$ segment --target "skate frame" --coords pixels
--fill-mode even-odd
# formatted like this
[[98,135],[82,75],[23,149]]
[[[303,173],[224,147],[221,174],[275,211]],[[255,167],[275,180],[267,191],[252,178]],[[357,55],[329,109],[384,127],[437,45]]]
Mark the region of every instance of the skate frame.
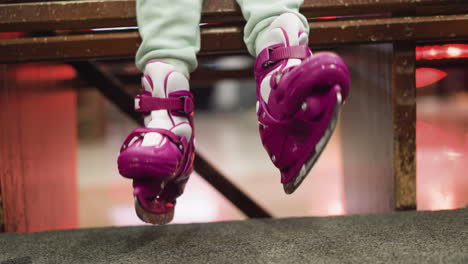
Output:
[[[414,51],[417,44],[468,40],[467,23],[468,2],[462,0],[306,0],[300,12],[310,18],[310,44],[314,49],[329,48],[343,49],[345,56],[351,45],[386,43],[390,46],[390,54],[372,49],[376,56],[384,56],[387,63],[383,69],[374,68],[372,64],[365,66],[369,74],[384,74],[386,83],[379,89],[362,80],[353,80],[351,100],[344,107],[342,129],[347,140],[343,142],[343,149],[346,185],[345,192],[368,192],[369,205],[365,209],[351,203],[347,205],[351,212],[363,212],[377,208],[382,211],[416,209],[415,125],[416,121],[415,56]],[[26,36],[0,40],[0,63],[6,64],[36,61],[68,61],[86,81],[100,90],[102,94],[135,120],[137,116],[133,111],[133,101],[130,95],[126,94],[118,81],[92,61],[96,59],[129,58],[134,56],[140,41],[137,30],[69,33],[56,35],[55,29],[75,30],[80,29],[120,27],[135,27],[135,0],[119,0],[55,1],[45,2],[2,0],[0,6],[0,32],[29,32]],[[220,24],[201,26],[202,45],[200,56],[214,56],[247,53],[242,38],[244,20],[234,0],[205,0],[202,18],[203,23],[224,22]],[[3,202],[6,232],[29,232],[28,222],[41,221],[45,223],[43,230],[59,227],[52,219],[29,215],[27,208],[20,214],[17,209],[18,204],[32,204],[42,192],[18,200],[17,194],[25,191],[20,183],[15,183],[14,175],[22,175],[23,182],[36,175],[22,173],[21,158],[16,162],[6,158],[9,153],[0,151],[0,160],[6,164],[0,167],[0,192]],[[196,171],[249,217],[270,217],[268,213],[244,194],[198,154],[194,165]],[[8,134],[15,133],[7,118],[1,118],[0,125]],[[369,185],[352,185],[353,179],[366,179]],[[77,210],[76,206],[56,204],[70,212]],[[319,16],[338,16],[338,19],[326,20],[315,18]],[[355,121],[364,120],[376,115],[375,123]],[[10,138],[1,137],[0,146],[5,146]],[[370,51],[366,48],[356,48],[365,56]],[[51,199],[59,201],[61,193],[56,193]],[[376,182],[380,183],[381,188],[371,190]],[[378,166],[372,167],[367,163],[375,161]],[[366,146],[356,151],[356,146]],[[203,74],[213,74],[205,70]],[[1,88],[8,90],[13,86]]]

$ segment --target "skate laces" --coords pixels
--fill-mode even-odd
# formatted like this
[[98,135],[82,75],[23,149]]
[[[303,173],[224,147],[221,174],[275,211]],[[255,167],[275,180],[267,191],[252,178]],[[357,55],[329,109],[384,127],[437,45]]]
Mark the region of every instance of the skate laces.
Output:
[[141,127],[132,131],[127,137],[124,141],[120,150],[120,152],[122,152],[136,141],[136,139],[141,138],[147,133],[158,133],[165,136],[171,140],[174,144],[182,146],[179,148],[183,148],[187,145],[187,141],[186,138],[175,134],[169,130],[157,128],[151,128]]
[[276,89],[283,75],[284,75],[298,66],[300,65],[293,65],[295,66],[291,66],[284,69],[280,69],[272,74],[270,81],[270,86],[272,89]]

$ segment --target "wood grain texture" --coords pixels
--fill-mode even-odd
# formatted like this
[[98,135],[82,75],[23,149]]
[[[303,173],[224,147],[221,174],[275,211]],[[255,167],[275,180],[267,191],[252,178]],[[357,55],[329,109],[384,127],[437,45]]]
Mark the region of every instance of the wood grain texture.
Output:
[[[24,1],[16,1],[0,2],[0,31],[46,31],[60,29],[80,29],[110,27],[135,26],[136,22],[135,0],[77,0],[73,1],[44,1],[40,2]],[[305,0],[300,11],[307,17],[360,15],[390,13],[401,13],[411,11],[416,15],[434,15],[439,14],[466,13],[468,9],[468,3],[463,0]],[[235,0],[205,0],[201,22],[243,22],[244,20]]]
[[2,81],[0,85],[0,186],[3,201],[5,232],[33,232],[56,229],[73,228],[78,227],[77,208],[77,183],[76,152],[77,144],[75,91],[58,86],[56,82],[42,78],[47,70],[43,68],[39,63],[26,72],[20,70],[20,65],[0,65],[2,72]]
[[[367,19],[344,21],[310,22],[311,31],[309,44],[315,47],[327,47],[354,44],[390,42],[404,40],[409,40],[421,42],[447,41],[451,40],[468,39],[468,31],[466,27],[468,23],[468,15],[449,15],[445,16],[436,16],[393,18]],[[140,43],[138,32],[128,32],[89,34],[66,36],[36,37],[0,40],[0,62],[10,62],[42,60],[77,60],[95,58],[112,58],[133,57]],[[222,27],[210,27],[201,29],[201,37],[202,47],[199,55],[228,54],[247,52],[242,39],[243,30],[241,26],[224,26]],[[109,45],[109,43],[119,43],[119,45]]]

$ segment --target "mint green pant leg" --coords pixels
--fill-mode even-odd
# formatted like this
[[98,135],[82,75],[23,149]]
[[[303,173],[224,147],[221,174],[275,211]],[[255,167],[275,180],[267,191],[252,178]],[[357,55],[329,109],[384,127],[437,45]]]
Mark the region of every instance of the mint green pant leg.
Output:
[[237,0],[237,1],[241,8],[243,15],[247,22],[247,23],[244,29],[244,41],[251,55],[256,56],[258,52],[256,49],[256,41],[259,37],[272,22],[277,17],[283,13],[288,12],[296,14],[303,23],[308,33],[309,31],[309,26],[307,20],[299,11],[299,9],[303,2],[303,0]]
[[137,21],[142,42],[136,54],[136,65],[142,71],[149,60],[160,60],[174,65],[178,71],[188,76],[197,66],[196,54],[200,48],[200,30],[199,26],[203,0],[136,0]]

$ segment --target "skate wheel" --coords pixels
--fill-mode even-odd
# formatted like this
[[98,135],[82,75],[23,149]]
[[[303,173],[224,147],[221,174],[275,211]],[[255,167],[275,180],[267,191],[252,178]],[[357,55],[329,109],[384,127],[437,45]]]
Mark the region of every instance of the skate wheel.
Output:
[[156,225],[163,225],[168,223],[172,221],[174,216],[174,205],[172,204],[166,203],[168,204],[163,205],[166,209],[164,213],[155,213],[147,210],[143,208],[137,198],[135,196],[135,211],[138,217],[144,222]]

